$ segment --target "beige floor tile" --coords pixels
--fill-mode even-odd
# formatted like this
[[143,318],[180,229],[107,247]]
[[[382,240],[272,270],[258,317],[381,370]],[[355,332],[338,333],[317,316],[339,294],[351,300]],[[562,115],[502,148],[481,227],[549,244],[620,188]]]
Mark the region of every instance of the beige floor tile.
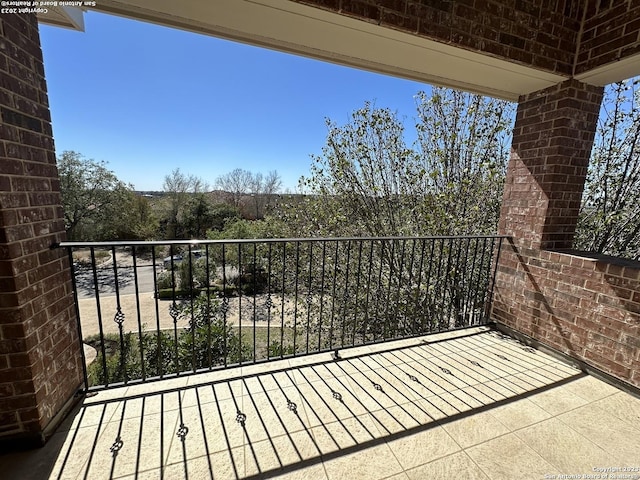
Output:
[[519,430],[516,434],[519,438],[557,469],[553,474],[582,475],[593,473],[593,467],[608,465],[611,459],[609,454],[556,418],[552,418],[532,426]]
[[403,432],[433,424],[435,420],[429,413],[428,409],[424,405],[424,401],[416,401],[401,405],[397,405],[383,410],[379,410],[371,413],[371,417],[375,422],[378,429],[383,435],[388,435]]
[[360,357],[359,359],[366,367],[374,369],[384,368],[401,365],[411,359],[405,355],[398,354],[403,350],[392,350],[390,351],[385,351],[378,354]]
[[[447,357],[438,357],[430,360],[430,365],[427,367],[432,375],[436,375],[452,383],[457,388],[463,388],[486,382],[487,378],[482,376],[477,372],[470,368],[472,364],[466,365],[460,361],[456,361],[452,360],[451,355]],[[426,376],[430,376],[429,373],[424,372]],[[460,360],[459,356],[457,359]]]
[[556,468],[545,460],[523,442],[514,434],[508,434],[470,448],[465,451],[470,457],[492,480],[535,479],[544,478],[544,475],[553,474]]
[[245,474],[248,476],[262,474],[268,474],[277,472],[280,468],[287,467],[306,461],[313,460],[320,462],[321,452],[313,437],[307,432],[296,432],[291,434],[273,438],[245,445]]
[[[146,470],[159,467],[165,462],[173,440],[177,418],[177,411],[172,411],[161,414],[147,415],[142,419],[130,419],[123,422],[113,422],[106,424],[101,436],[93,446],[93,454],[85,457],[86,462],[83,468],[83,476],[92,479],[108,478],[127,475],[135,473],[136,467],[140,470]],[[119,449],[114,450],[119,440]],[[139,434],[142,425],[142,435]],[[143,453],[139,457],[138,452]],[[161,416],[163,423],[161,427]]]
[[472,461],[466,453],[462,452],[458,452],[453,454],[420,466],[406,472],[410,480],[441,479],[489,480],[482,470]]
[[[309,426],[316,426],[322,423],[330,423],[339,420],[361,415],[367,413],[367,411],[362,402],[347,388],[340,382],[335,379],[330,379],[325,381],[321,380],[310,384],[302,384],[298,386],[301,401],[298,405],[299,410],[303,406]],[[346,382],[345,377],[341,380]]]
[[118,478],[117,480],[157,480],[161,478],[164,473],[165,468],[160,468],[152,469],[144,471],[140,471],[130,475],[126,475]]
[[[97,426],[75,429],[67,435],[51,473],[50,478],[57,478],[74,479],[83,474],[86,469],[87,460],[90,455],[97,437],[101,434],[102,429]],[[65,433],[55,435],[66,435]]]
[[279,475],[276,471],[269,475],[268,479],[279,480],[328,480],[323,464],[319,463],[311,466],[293,470]]
[[385,478],[384,480],[410,480],[406,473],[404,472]]
[[389,371],[394,373],[396,377],[402,379],[410,390],[413,390],[418,398],[422,398],[439,394],[467,386],[467,384],[452,375],[446,374],[438,367],[432,364],[420,364],[417,362],[411,362],[404,365],[399,366],[394,369],[389,368]]
[[640,449],[640,429],[608,413],[594,404],[590,404],[559,416],[559,420],[605,450],[615,458],[629,462],[638,462]]
[[[242,397],[241,412],[246,415],[245,428],[247,439],[256,442],[271,437],[275,437],[309,428],[306,414],[296,388],[290,387],[283,392],[274,390],[267,393],[249,395]],[[287,403],[287,399],[295,404],[295,410]]]
[[398,404],[430,396],[434,394],[434,390],[442,392],[446,390],[433,384],[429,385],[422,384],[415,381],[419,380],[414,371],[404,366],[401,368],[392,367],[381,369],[376,369],[369,372],[364,372],[368,379],[380,385],[385,393],[392,397]]
[[358,398],[366,409],[371,412],[395,406],[409,402],[415,399],[415,395],[396,379],[389,379],[375,373],[375,370],[363,373],[356,373],[349,376],[347,381],[353,394]]
[[509,429],[506,427],[489,412],[481,412],[449,422],[442,423],[444,429],[463,449],[481,443],[509,432]]
[[328,423],[316,427],[311,430],[315,444],[319,448],[323,455],[329,453],[336,452],[346,448],[358,446],[365,446],[373,440],[383,438],[384,434],[381,433],[373,419],[368,415],[364,415],[354,418],[350,418],[336,422]]
[[[244,461],[244,455],[243,446],[230,451],[219,452],[211,455],[192,458],[187,462],[182,461],[167,464],[164,468],[164,478],[169,480],[190,479],[204,480],[209,479],[233,479],[244,478],[245,474]],[[151,478],[160,479],[159,475]]]
[[601,400],[594,402],[594,405],[623,421],[630,424],[640,430],[640,398],[631,395],[625,392],[619,391],[618,392]]
[[514,399],[518,394],[515,388],[510,385],[499,378],[497,379],[473,386],[473,388],[484,395],[491,400],[492,403],[509,399]]
[[451,417],[458,416],[475,408],[481,407],[483,404],[477,401],[461,390],[457,390],[452,392],[447,392],[442,394],[429,397],[420,401],[420,405],[425,409],[429,417],[438,420],[448,419]]
[[415,433],[392,440],[387,443],[401,465],[405,470],[410,469],[429,462],[438,458],[443,457],[460,450],[460,447],[445,430],[435,424],[433,428],[429,428]]
[[[129,386],[126,391],[126,395],[121,394],[119,395],[114,391],[109,390],[103,393],[108,393],[111,398],[123,398],[126,396],[145,394],[150,394],[163,392],[174,389],[186,387],[192,375],[185,375],[180,377],[167,379]],[[101,391],[97,398],[103,394]]]
[[564,389],[564,386],[559,386],[543,392],[532,395],[528,398],[530,401],[549,413],[553,416],[559,415],[587,404],[588,402],[584,399]]
[[383,444],[368,448],[363,449],[346,455],[340,455],[324,462],[325,471],[329,480],[377,480],[384,479],[390,476],[402,473],[402,468],[394,456],[388,445]]
[[80,428],[93,427],[101,423],[106,423],[110,422],[119,408],[119,403],[109,403],[85,405],[74,411],[64,421],[57,431],[60,432],[75,430],[75,428]]
[[277,360],[273,360],[266,362],[256,364],[248,365],[240,367],[240,373],[243,378],[253,375],[258,375],[265,374],[279,370],[287,369],[291,367],[289,359],[279,359]]
[[175,463],[183,460],[183,454],[187,453],[187,458],[193,458],[208,455],[228,449],[242,446],[245,441],[245,434],[243,429],[236,419],[235,404],[230,400],[225,400],[215,404],[211,403],[205,404],[201,408],[195,407],[187,407],[182,410],[182,422],[189,430],[184,438],[185,446],[183,450],[178,438],[174,438],[177,433],[177,427],[171,439],[172,443],[168,463]]
[[540,422],[551,417],[551,414],[526,398],[512,401],[498,407],[491,409],[490,413],[511,431],[517,430]]
[[565,388],[568,391],[590,402],[593,402],[621,392],[621,390],[594,377],[588,375],[577,379],[567,384]]
[[179,399],[183,396],[184,392],[178,391],[170,391],[166,393],[158,392],[147,394],[142,397],[125,399],[116,403],[116,410],[111,420],[118,420],[124,406],[126,417],[131,418],[138,415],[142,408],[142,398],[144,398],[144,404],[145,414],[155,414],[179,409]]
[[242,380],[244,384],[245,390],[248,394],[261,393],[267,392],[272,390],[276,390],[293,386],[293,383],[290,377],[284,372],[275,372],[273,373],[263,374],[251,377],[243,378]]

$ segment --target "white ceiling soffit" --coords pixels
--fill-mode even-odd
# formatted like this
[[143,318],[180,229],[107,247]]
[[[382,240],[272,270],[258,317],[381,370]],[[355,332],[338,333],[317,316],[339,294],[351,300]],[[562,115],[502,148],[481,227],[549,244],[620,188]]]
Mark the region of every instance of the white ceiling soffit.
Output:
[[47,13],[38,13],[37,18],[39,22],[44,24],[72,29],[80,31],[85,31],[83,12],[80,8],[64,6],[47,6],[41,8],[45,9]]
[[365,22],[287,0],[100,0],[92,10],[105,12],[291,53],[426,83],[452,87],[515,101],[521,95],[542,89],[564,81],[566,77],[538,70]]
[[575,76],[576,79],[586,83],[599,86],[603,86],[625,79],[631,78],[640,75],[640,54],[637,54],[596,68],[581,74]]

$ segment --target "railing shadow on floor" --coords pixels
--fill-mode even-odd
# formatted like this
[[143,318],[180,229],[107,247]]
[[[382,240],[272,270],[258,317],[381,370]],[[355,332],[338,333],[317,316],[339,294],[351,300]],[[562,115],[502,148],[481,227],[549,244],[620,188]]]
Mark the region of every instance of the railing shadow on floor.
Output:
[[[323,462],[425,431],[538,394],[581,378],[584,374],[569,367],[560,368],[545,355],[495,331],[458,332],[458,337],[436,341],[425,339],[405,340],[401,346],[373,352],[356,351],[337,360],[307,358],[297,359],[298,366],[265,365],[266,372],[254,367],[252,373],[225,371],[225,378],[201,381],[197,375],[188,380],[201,383],[165,388],[155,392],[136,392],[133,387],[120,399],[115,391],[103,392],[87,400],[67,423],[68,433],[50,478],[113,478],[129,475],[133,478],[236,478],[258,479],[268,475],[289,473],[315,466]],[[162,388],[162,383],[154,383],[153,388]]]

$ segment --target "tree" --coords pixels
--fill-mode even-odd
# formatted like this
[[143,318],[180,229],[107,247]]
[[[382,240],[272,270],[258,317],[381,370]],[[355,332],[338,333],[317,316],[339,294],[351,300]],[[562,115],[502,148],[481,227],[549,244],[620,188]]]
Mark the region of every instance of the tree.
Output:
[[395,113],[386,108],[374,108],[370,103],[353,113],[351,122],[343,126],[327,121],[329,132],[322,156],[313,157],[310,177],[301,179],[302,188],[311,194],[303,220],[311,220],[306,226],[307,233],[320,232],[331,235],[442,235],[492,233],[496,231],[508,152],[513,107],[507,102],[442,88],[434,88],[430,97],[421,92],[417,96],[417,144],[415,149],[406,144],[404,126]]
[[[165,238],[182,238],[186,236],[198,236],[201,226],[204,222],[203,216],[207,213],[207,202],[206,193],[209,187],[203,179],[195,176],[183,173],[177,168],[164,178],[163,189],[166,193],[165,197],[163,219],[165,226]],[[191,223],[195,230],[188,231],[185,222],[188,215],[191,215]]]
[[254,176],[251,172],[240,168],[237,168],[232,171],[218,177],[216,181],[217,187],[231,194],[233,206],[237,208],[240,206],[240,202],[243,196],[250,192],[255,183]]
[[229,193],[231,196],[233,206],[239,209],[243,206],[243,200],[250,196],[251,200],[250,205],[246,205],[246,217],[258,219],[263,218],[266,209],[270,204],[274,195],[280,191],[282,183],[279,175],[276,170],[271,171],[265,176],[261,173],[255,173],[239,168],[237,168],[232,171],[218,177],[216,184],[219,188]]
[[58,159],[58,168],[62,201],[68,238],[72,240],[103,240],[111,238],[117,235],[121,218],[120,213],[126,210],[126,203],[131,200],[132,187],[119,180],[113,172],[107,169],[106,163],[84,158],[81,154],[74,151],[65,151]]
[[[506,102],[435,87],[430,97],[421,92],[417,97],[416,144],[407,146],[404,123],[389,109],[375,108],[369,103],[353,113],[350,123],[341,126],[327,120],[329,132],[322,155],[313,157],[310,177],[301,179],[301,186],[308,194],[304,201],[283,212],[282,223],[293,229],[291,236],[369,237],[489,234],[496,232],[509,148],[513,106]],[[387,239],[360,241],[335,241],[335,248],[312,253],[309,246],[296,247],[294,255],[282,256],[289,262],[284,271],[298,271],[301,263],[308,272],[308,287],[312,292],[323,291],[323,286],[313,285],[313,278],[331,278],[331,290],[323,295],[325,302],[309,302],[311,327],[319,331],[330,329],[321,338],[328,338],[332,331],[320,314],[326,301],[335,306],[340,316],[340,338],[333,339],[334,345],[360,338],[371,340],[457,327],[470,324],[485,304],[474,292],[487,292],[490,255],[477,256],[469,252],[485,251],[484,240]],[[422,257],[437,269],[424,275]]]
[[130,190],[126,196],[119,217],[117,225],[118,229],[116,234],[116,238],[134,240],[152,240],[156,238],[159,227],[159,221],[153,211],[150,203],[148,199]]
[[606,90],[591,157],[576,234],[575,247],[579,249],[640,260],[640,110],[637,105],[640,100],[640,78],[609,85]]

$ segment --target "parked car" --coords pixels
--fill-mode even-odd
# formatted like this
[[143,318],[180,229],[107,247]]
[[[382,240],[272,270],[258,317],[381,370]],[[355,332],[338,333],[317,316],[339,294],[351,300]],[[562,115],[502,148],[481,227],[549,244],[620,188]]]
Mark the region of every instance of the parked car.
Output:
[[[167,257],[163,258],[164,269],[171,269],[173,264],[173,266],[179,265],[183,261],[184,257],[183,255],[175,255]],[[202,258],[205,254],[205,252],[201,250],[191,250],[191,256],[196,260]]]

